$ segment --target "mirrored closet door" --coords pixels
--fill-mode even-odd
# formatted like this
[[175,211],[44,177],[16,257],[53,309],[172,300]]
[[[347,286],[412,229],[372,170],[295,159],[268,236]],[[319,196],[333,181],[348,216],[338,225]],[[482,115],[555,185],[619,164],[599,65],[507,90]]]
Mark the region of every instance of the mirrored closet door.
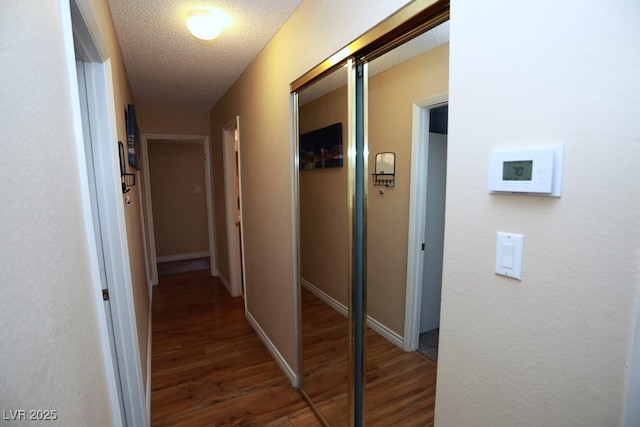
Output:
[[300,271],[301,389],[327,423],[332,426],[348,426],[348,382],[349,364],[348,328],[349,237],[348,178],[345,155],[348,139],[348,113],[347,68],[341,67],[297,93],[299,142],[298,147],[299,253]]
[[[431,318],[428,328],[437,330],[439,315],[439,291],[420,285],[426,264],[436,266],[431,282],[438,283],[438,264],[442,268],[442,254],[434,235],[442,235],[446,170],[446,135],[433,136],[436,116],[446,110],[448,86],[448,1],[416,0],[292,84],[297,115],[294,120],[297,126],[300,300],[300,389],[325,424],[332,426],[389,425],[426,425],[433,421],[436,365],[417,352],[422,319]],[[422,294],[433,306],[425,305],[428,316],[420,313]],[[427,213],[427,205],[436,207],[442,218]]]
[[[418,327],[422,317],[429,325],[427,330],[436,332],[439,324],[440,288],[441,284],[446,166],[446,136],[428,132],[430,125],[430,112],[446,103],[448,88],[448,55],[449,25],[448,21],[368,62],[367,111],[369,162],[373,169],[368,182],[367,223],[367,272],[366,291],[367,323],[365,361],[364,421],[366,425],[428,425],[433,418],[435,404],[436,364],[416,349],[410,326]],[[426,297],[425,313],[415,309],[416,294]],[[430,235],[427,241],[424,214],[428,214]],[[419,275],[433,279],[425,286]],[[420,272],[412,278],[411,269]],[[427,209],[417,210],[417,203]]]

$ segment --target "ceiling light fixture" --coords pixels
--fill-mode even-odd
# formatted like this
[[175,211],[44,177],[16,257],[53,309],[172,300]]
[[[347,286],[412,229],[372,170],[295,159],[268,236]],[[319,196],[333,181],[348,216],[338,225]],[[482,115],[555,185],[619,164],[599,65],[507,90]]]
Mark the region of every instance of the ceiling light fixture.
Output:
[[198,9],[190,12],[189,13],[186,24],[189,30],[194,36],[203,40],[212,40],[219,36],[219,35],[224,28],[231,24],[231,19],[229,15],[221,11],[213,9]]

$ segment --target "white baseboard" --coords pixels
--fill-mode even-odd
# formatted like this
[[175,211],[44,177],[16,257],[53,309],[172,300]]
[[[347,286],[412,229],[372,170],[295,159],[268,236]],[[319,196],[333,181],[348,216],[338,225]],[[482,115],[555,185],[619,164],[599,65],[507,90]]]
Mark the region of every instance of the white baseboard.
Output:
[[[348,312],[347,307],[305,279],[301,277],[301,283],[303,287],[307,289],[320,299],[339,313],[347,318]],[[368,315],[367,318],[367,326],[386,339],[403,350],[404,352],[404,338],[380,322]]]
[[305,279],[301,277],[301,283],[303,287],[313,293],[313,294],[346,318],[348,314],[348,310],[346,306],[323,291]]
[[158,256],[156,260],[158,264],[161,263],[175,261],[189,260],[190,259],[205,258],[210,256],[210,254],[207,250],[203,252],[199,252],[180,254],[162,256]]
[[219,273],[217,277],[222,282],[226,289],[229,294],[231,295],[231,286],[229,281],[220,273]]
[[288,364],[284,358],[271,341],[248,310],[245,313],[246,317],[253,328],[282,370],[295,388],[297,388],[299,383],[298,376]]
[[383,337],[404,351],[404,340],[402,336],[393,331],[383,324],[369,316],[367,316],[367,324],[370,328]]

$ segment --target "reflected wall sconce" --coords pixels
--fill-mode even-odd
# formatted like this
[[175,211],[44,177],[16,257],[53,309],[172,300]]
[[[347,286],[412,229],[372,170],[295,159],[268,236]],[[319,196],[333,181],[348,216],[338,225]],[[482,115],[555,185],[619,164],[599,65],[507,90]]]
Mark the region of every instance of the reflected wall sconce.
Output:
[[395,187],[395,166],[396,154],[392,152],[377,153],[375,159],[375,171],[372,175],[373,179],[373,185],[385,187]]
[[123,194],[129,192],[131,187],[135,185],[135,174],[126,173],[125,159],[124,152],[124,146],[122,142],[118,140],[119,152],[119,158],[121,179],[122,189]]
[[202,8],[200,9],[196,9],[189,12],[186,24],[191,34],[200,39],[205,40],[212,40],[218,37],[223,29],[230,25],[232,21],[230,16],[222,11],[210,8]]

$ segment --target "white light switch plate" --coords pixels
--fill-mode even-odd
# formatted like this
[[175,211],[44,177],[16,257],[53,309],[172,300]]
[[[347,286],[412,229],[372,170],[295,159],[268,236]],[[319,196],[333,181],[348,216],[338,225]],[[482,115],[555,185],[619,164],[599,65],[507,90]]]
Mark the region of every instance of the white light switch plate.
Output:
[[495,267],[495,273],[501,275],[511,278],[521,280],[522,276],[522,267],[523,253],[524,235],[504,232],[497,232],[496,254]]

